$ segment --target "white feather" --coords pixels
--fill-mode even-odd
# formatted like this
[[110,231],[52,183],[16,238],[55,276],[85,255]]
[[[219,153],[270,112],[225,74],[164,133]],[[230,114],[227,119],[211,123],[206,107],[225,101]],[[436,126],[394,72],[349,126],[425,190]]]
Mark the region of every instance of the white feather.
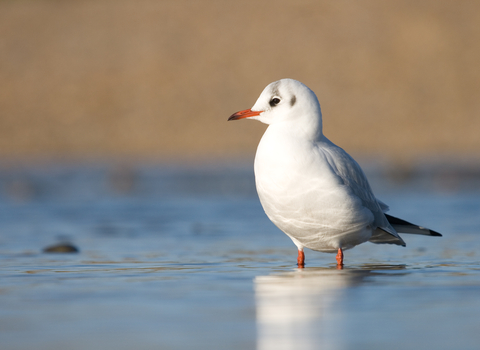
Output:
[[[376,199],[362,170],[355,160],[342,149],[331,142],[322,134],[322,117],[319,103],[314,93],[300,82],[290,79],[283,79],[266,87],[251,110],[262,112],[257,116],[251,117],[269,125],[258,146],[255,161],[255,174],[257,190],[265,212],[272,222],[290,237],[299,249],[307,248],[325,252],[336,252],[339,248],[348,249],[369,240],[379,243],[405,244],[383,214],[389,207]],[[271,100],[276,97],[281,102],[272,106]]]

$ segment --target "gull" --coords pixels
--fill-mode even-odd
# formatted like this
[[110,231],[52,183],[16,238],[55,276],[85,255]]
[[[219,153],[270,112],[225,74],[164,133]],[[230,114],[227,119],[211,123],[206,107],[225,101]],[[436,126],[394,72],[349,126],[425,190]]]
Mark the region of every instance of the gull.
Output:
[[230,116],[227,120],[252,119],[269,125],[259,143],[254,162],[255,182],[259,199],[268,218],[291,239],[298,249],[297,265],[302,269],[305,265],[304,248],[327,253],[336,253],[337,267],[342,269],[344,260],[344,250],[350,249],[365,242],[393,244],[403,246],[407,245],[397,232],[434,236],[442,236],[441,234],[425,227],[419,226],[387,214],[388,206],[375,197],[364,173],[359,165],[348,153],[325,137],[322,131],[322,117],[320,105],[314,92],[301,82],[291,79],[283,79],[267,85],[252,108],[237,112]]

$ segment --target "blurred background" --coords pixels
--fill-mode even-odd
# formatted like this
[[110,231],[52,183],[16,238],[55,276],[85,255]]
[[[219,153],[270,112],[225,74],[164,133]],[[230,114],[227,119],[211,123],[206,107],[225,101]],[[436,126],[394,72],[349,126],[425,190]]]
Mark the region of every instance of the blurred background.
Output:
[[[0,0],[0,342],[2,350],[109,349],[276,349],[385,349],[395,345],[420,349],[474,349],[479,345],[480,277],[480,1],[404,0],[266,1],[174,0]],[[256,193],[253,170],[254,152],[267,125],[249,121],[226,122],[231,113],[251,107],[266,85],[282,78],[297,78],[316,92],[322,106],[324,134],[356,158],[365,170],[376,195],[391,206],[391,214],[443,233],[444,238],[406,237],[407,249],[365,244],[346,253],[346,270],[337,272],[333,255],[308,251],[305,272],[295,270],[297,247],[266,218]]]
[[67,1],[0,1],[0,160],[40,160],[114,159],[131,160],[253,159],[257,144],[266,126],[249,121],[226,123],[232,112],[251,107],[262,90],[269,82],[288,77],[302,81],[318,94],[324,117],[324,132],[330,139],[357,157],[380,158],[396,164],[411,164],[427,158],[478,160],[480,152],[480,3],[476,1],[302,1],[129,1],[125,0]]

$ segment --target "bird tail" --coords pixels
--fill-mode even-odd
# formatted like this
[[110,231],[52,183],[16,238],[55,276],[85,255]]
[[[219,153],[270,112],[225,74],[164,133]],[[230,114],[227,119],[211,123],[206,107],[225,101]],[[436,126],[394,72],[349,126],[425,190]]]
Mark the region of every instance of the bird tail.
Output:
[[441,237],[442,234],[430,229],[420,226],[411,223],[406,221],[387,214],[384,214],[390,224],[397,232],[409,234],[415,234],[431,236],[437,236]]

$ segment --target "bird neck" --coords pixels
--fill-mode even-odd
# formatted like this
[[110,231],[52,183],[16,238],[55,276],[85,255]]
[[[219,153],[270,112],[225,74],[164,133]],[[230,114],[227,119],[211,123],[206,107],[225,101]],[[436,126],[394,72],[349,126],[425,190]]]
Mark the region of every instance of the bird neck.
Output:
[[321,119],[308,119],[310,120],[287,121],[274,124],[269,127],[270,128],[277,133],[284,135],[283,137],[288,138],[297,138],[297,139],[309,142],[313,142],[321,140],[323,136],[322,129],[322,123]]

